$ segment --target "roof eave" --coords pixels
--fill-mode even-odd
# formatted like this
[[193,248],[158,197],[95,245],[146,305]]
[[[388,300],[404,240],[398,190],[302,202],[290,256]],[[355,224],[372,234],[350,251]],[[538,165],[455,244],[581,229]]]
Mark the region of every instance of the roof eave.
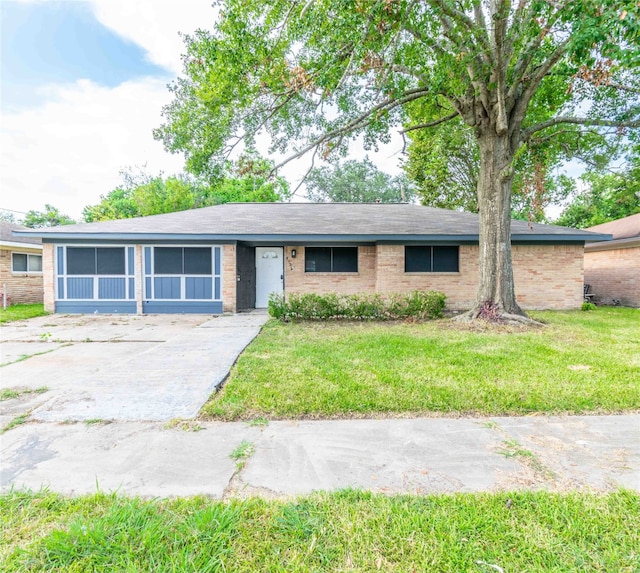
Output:
[[[285,242],[289,243],[320,242],[334,241],[339,242],[395,242],[418,241],[472,241],[477,242],[480,237],[476,234],[435,233],[413,234],[293,234],[206,234],[184,233],[140,233],[50,232],[42,230],[38,232],[30,231],[14,232],[18,236],[37,236],[49,242],[58,242],[67,240],[105,241],[216,241],[233,242],[237,241],[258,242]],[[599,242],[611,240],[611,235],[579,232],[574,234],[520,233],[512,233],[512,242]]]

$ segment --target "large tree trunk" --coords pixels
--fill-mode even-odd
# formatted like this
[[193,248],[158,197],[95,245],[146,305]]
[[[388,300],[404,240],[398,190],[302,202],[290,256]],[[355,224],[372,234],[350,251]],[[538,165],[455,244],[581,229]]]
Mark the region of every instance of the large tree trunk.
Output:
[[516,302],[512,263],[511,238],[511,198],[513,174],[512,166],[513,156],[508,136],[497,136],[495,130],[488,130],[478,138],[480,154],[480,169],[478,187],[479,227],[479,284],[474,307],[464,317],[468,319],[483,318],[491,320],[527,321],[526,315]]

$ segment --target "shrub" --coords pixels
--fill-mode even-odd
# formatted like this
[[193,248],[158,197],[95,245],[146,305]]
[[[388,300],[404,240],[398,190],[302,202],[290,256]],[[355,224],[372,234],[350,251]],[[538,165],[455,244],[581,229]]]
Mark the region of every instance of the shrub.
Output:
[[596,310],[596,308],[597,308],[595,304],[591,302],[586,301],[582,303],[581,310],[584,311],[589,311]]
[[429,319],[441,317],[445,308],[446,294],[435,291],[414,291],[407,294],[394,294],[384,297],[379,294],[367,295],[369,294],[341,295],[332,293],[326,295],[312,294],[291,294],[287,299],[282,295],[271,294],[268,307],[270,316],[283,321],[296,320],[388,320],[412,318]]

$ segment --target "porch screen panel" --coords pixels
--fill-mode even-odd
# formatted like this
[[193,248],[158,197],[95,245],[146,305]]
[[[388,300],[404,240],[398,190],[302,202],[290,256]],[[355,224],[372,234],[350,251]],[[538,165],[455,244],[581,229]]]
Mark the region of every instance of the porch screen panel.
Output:
[[107,299],[122,300],[126,299],[126,278],[108,278],[98,277],[98,299]]
[[156,277],[154,280],[154,298],[159,299],[171,299],[175,300],[181,298],[181,279],[178,277]]
[[210,277],[186,277],[185,282],[185,298],[189,300],[199,300],[206,299],[208,300],[212,298],[212,282]]
[[67,247],[67,275],[96,275],[96,248],[80,247]]
[[212,275],[212,252],[211,248],[184,248],[184,269],[183,271],[185,275]]
[[56,252],[57,250],[57,272],[59,276],[65,275],[64,274],[64,247],[57,247]]
[[183,273],[182,248],[168,247],[156,247],[154,250],[154,273],[157,275],[179,275]]
[[93,277],[84,277],[82,278],[67,278],[67,297],[65,298],[78,300],[85,299],[94,299],[94,281]]

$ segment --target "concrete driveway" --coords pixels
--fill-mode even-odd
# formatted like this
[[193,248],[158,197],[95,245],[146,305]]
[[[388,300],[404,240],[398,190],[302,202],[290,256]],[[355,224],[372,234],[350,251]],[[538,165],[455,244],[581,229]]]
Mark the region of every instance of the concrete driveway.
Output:
[[20,397],[0,402],[0,423],[2,427],[16,416],[29,411],[32,420],[51,422],[98,420],[155,421],[194,417],[218,384],[222,382],[240,353],[257,334],[267,318],[266,313],[249,313],[214,317],[206,315],[54,315],[13,323],[0,327],[1,348],[0,389],[20,392]]

